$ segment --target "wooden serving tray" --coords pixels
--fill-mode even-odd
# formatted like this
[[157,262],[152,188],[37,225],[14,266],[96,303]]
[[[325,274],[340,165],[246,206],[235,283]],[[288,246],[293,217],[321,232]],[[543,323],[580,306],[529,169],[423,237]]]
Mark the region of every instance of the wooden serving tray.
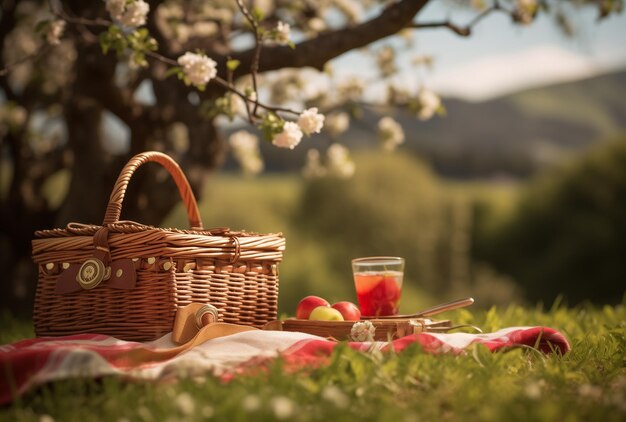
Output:
[[[425,332],[446,332],[453,328],[452,324],[450,320],[441,320],[435,321],[423,318],[402,318],[394,319],[387,318],[383,319],[367,319],[375,327],[374,340],[381,341],[387,341],[399,338],[407,335]],[[263,329],[267,330],[301,332],[328,338],[340,340],[354,340],[350,337],[350,333],[355,321],[318,321],[290,318],[291,319],[273,321],[266,324]]]

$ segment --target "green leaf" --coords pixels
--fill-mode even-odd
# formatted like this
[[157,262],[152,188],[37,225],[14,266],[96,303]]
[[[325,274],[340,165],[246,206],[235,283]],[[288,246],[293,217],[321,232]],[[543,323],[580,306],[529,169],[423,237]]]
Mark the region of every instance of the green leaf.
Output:
[[254,7],[251,12],[251,14],[254,20],[258,23],[263,20],[264,16],[264,12],[257,7]]
[[35,27],[35,32],[38,33],[39,33],[46,29],[50,24],[50,20],[45,20],[38,22],[36,26]]
[[282,132],[285,122],[281,117],[272,112],[269,112],[263,116],[263,121],[257,126],[262,132],[264,137],[267,141],[271,142],[274,136],[279,133]]
[[103,54],[108,54],[108,52],[111,46],[110,40],[107,33],[105,32],[104,32],[99,35],[99,38],[100,44]]
[[153,38],[149,38],[145,46],[147,51],[156,51],[158,48],[158,42]]
[[233,59],[231,59],[227,61],[227,69],[232,72],[236,70],[240,64],[241,63],[239,60]]
[[144,39],[148,37],[149,35],[149,31],[146,29],[148,28],[140,28],[135,31],[140,38]]

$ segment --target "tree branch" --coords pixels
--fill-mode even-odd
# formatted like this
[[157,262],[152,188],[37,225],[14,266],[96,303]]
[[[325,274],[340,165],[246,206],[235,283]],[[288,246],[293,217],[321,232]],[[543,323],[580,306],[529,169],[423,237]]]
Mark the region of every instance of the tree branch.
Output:
[[494,12],[498,11],[504,13],[511,14],[514,12],[507,10],[501,6],[499,2],[495,1],[492,6],[485,9],[470,21],[467,25],[463,26],[454,23],[449,20],[432,22],[413,23],[407,26],[409,28],[419,29],[430,28],[447,28],[449,29],[458,35],[465,37],[470,36],[473,28],[476,25],[487,16]]
[[35,62],[37,60],[42,56],[49,50],[50,46],[48,44],[44,45],[32,54],[23,57],[11,63],[7,64],[4,68],[0,69],[0,77],[4,77],[9,73],[16,67],[24,63],[31,61]]
[[[237,5],[240,10],[252,28],[255,38],[255,42],[253,59],[250,68],[250,73],[252,78],[253,90],[255,95],[258,95],[258,91],[257,76],[262,45],[262,38],[257,23],[254,18],[250,13],[241,0],[236,0]],[[255,102],[252,112],[251,113],[248,107],[248,103],[244,97],[244,101],[250,121],[257,116],[258,104]]]
[[[384,9],[379,16],[355,26],[331,31],[322,32],[317,37],[301,42],[293,49],[287,46],[263,46],[263,53],[260,58],[258,70],[264,72],[289,67],[311,67],[322,70],[328,61],[349,51],[366,46],[377,40],[390,36],[407,27],[418,12],[427,4],[429,0],[402,0]],[[241,64],[234,75],[238,77],[245,75],[250,68],[254,59],[255,49],[250,49],[239,53],[231,54],[232,58],[239,60]],[[220,73],[225,73],[227,56],[214,57],[220,66]]]
[[468,26],[459,26],[449,21],[442,21],[438,22],[431,22],[413,23],[407,27],[416,29],[437,28],[447,28],[451,30],[458,35],[465,37],[471,35],[471,28]]

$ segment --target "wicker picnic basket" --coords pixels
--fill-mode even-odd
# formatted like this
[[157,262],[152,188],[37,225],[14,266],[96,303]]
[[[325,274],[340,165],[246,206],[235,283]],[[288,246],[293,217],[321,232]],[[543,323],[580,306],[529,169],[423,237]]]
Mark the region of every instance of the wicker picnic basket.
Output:
[[[158,152],[144,152],[133,157],[122,170],[114,186],[101,226],[71,223],[64,229],[37,231],[32,243],[33,259],[40,269],[34,308],[34,325],[37,336],[55,336],[82,333],[100,333],[127,340],[143,341],[155,339],[171,331],[177,309],[193,302],[211,304],[219,310],[219,321],[260,327],[276,318],[278,301],[278,265],[285,247],[283,234],[258,234],[221,229],[203,229],[196,201],[186,178],[177,163],[168,156]],[[191,229],[163,229],[128,221],[120,221],[122,202],[130,179],[140,165],[153,161],[166,168],[175,181],[187,211]]]

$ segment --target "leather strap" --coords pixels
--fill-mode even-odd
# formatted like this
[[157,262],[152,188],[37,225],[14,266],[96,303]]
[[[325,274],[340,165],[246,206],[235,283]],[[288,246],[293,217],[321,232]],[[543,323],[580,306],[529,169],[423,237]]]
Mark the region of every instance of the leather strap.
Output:
[[[120,259],[111,262],[110,266],[111,270],[111,274],[109,279],[102,282],[102,284],[111,288],[122,289],[134,289],[136,286],[136,263],[129,259]],[[77,281],[77,276],[83,263],[72,263],[67,269],[63,269],[58,278],[55,289],[55,294],[66,294],[84,290]]]
[[[182,345],[174,350],[184,351],[208,340],[233,334],[246,331],[259,330],[255,327],[219,322],[215,322],[210,319],[202,318],[202,315],[196,314],[206,305],[197,303],[193,303],[177,309],[172,335],[172,340],[176,343]],[[198,316],[201,323],[206,325],[199,327],[196,321]]]
[[[216,322],[203,327],[187,342],[177,347],[162,349],[157,349],[139,348],[126,351],[118,356],[110,356],[111,362],[120,367],[133,366],[138,362],[156,362],[168,360],[188,350],[209,340],[241,332],[257,330],[257,328],[246,326]],[[177,318],[181,314],[177,311]]]
[[258,330],[256,327],[217,322],[202,327],[192,339],[181,345],[172,349],[168,349],[164,352],[173,354],[173,356],[190,349],[207,341],[213,339],[242,332]]

